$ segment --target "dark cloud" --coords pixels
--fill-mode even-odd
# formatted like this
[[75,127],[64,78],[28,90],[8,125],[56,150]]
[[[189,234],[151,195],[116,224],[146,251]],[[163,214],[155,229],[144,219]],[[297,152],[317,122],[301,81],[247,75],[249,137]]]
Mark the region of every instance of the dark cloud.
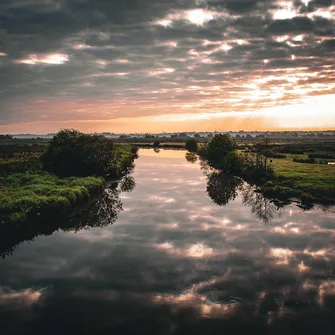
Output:
[[[152,101],[159,99],[165,107],[169,101],[174,105],[170,112],[183,111],[183,105],[197,104],[196,99],[204,100],[199,102],[204,108],[210,97],[217,99],[216,110],[226,110],[226,105],[220,103],[213,87],[221,87],[221,95],[235,99],[249,99],[237,95],[232,98],[227,88],[232,81],[237,89],[244,83],[252,87],[259,78],[269,76],[268,70],[279,70],[283,79],[291,74],[285,68],[300,68],[307,65],[311,71],[322,73],[322,67],[332,63],[330,55],[333,49],[334,23],[332,1],[310,1],[307,7],[302,1],[294,1],[294,6],[288,10],[281,2],[260,0],[203,0],[160,0],[153,2],[149,0],[106,1],[98,0],[28,0],[22,1],[16,0],[0,5],[0,95],[3,106],[0,113],[1,123],[6,124],[21,121],[39,121],[42,112],[27,112],[34,109],[36,99],[66,98],[70,102],[100,100],[109,101],[119,112],[113,111],[103,114],[105,118],[125,117],[124,106],[146,101],[146,109],[138,110],[133,116],[154,114]],[[84,119],[92,113],[77,115],[75,111],[59,114],[56,103],[46,115],[51,119],[79,117]],[[169,109],[162,106],[155,113],[170,113]],[[330,93],[334,93],[335,87],[330,79]],[[307,80],[300,88],[304,90],[309,85]],[[227,111],[235,110],[232,101]],[[198,86],[197,92],[188,87]],[[273,106],[281,102],[273,100]]]
[[279,35],[289,33],[295,33],[312,32],[315,27],[314,22],[310,19],[306,17],[296,17],[292,19],[278,20],[277,20],[269,24],[267,31],[271,33],[277,34]]
[[333,4],[333,0],[312,0],[310,4],[311,6],[318,7],[328,7],[332,5]]

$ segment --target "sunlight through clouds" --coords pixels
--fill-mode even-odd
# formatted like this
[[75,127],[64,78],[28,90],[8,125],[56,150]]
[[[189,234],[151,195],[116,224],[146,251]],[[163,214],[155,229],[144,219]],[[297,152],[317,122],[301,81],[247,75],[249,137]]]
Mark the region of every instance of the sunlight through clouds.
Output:
[[228,13],[223,12],[219,12],[206,9],[190,9],[192,10],[187,10],[175,12],[169,14],[163,18],[152,22],[157,25],[160,25],[166,28],[173,26],[174,22],[182,21],[189,24],[193,24],[198,26],[202,26],[212,20],[217,19],[223,19],[229,17]]
[[273,19],[278,20],[292,19],[292,18],[296,17],[298,13],[297,12],[294,8],[293,5],[293,1],[279,1],[278,4],[278,9],[272,11],[273,15]]
[[[0,125],[0,131],[22,133],[33,125],[38,133],[55,131],[65,127],[73,127],[85,131],[103,131],[134,132],[140,128],[149,132],[196,130],[250,130],[254,128],[261,130],[273,130],[281,128],[300,129],[331,129],[335,124],[330,105],[335,92],[333,54],[334,44],[335,6],[332,2],[300,1],[277,0],[261,1],[173,1],[157,0],[154,7],[149,0],[143,0],[134,9],[128,3],[110,2],[85,2],[79,12],[73,2],[55,9],[49,4],[34,0],[34,7],[15,0],[12,5],[3,5],[3,10],[8,20],[3,22],[5,34],[0,32],[5,39],[0,51],[0,67],[6,68],[0,87],[3,114]],[[47,12],[49,19],[45,26],[32,25],[30,18],[38,16],[42,18]],[[30,14],[19,18],[21,14],[14,7],[26,10]],[[92,19],[92,15],[98,15],[100,19]],[[315,113],[316,108],[321,115]]]
[[38,64],[59,65],[63,64],[69,61],[69,56],[65,54],[60,54],[57,53],[53,54],[46,54],[42,55],[34,54],[30,54],[25,58],[16,60],[16,63],[34,65]]
[[31,305],[37,302],[40,298],[42,294],[42,290],[37,290],[37,291],[30,288],[22,291],[16,291],[4,292],[0,287],[0,305],[3,304],[10,302],[14,302],[17,301],[27,305]]

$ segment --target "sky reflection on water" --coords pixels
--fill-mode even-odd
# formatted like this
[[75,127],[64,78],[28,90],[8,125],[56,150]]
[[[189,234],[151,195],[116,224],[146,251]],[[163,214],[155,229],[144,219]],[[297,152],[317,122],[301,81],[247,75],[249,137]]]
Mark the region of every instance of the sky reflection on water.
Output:
[[[306,212],[292,204],[277,211],[270,202],[271,216],[266,222],[251,208],[257,196],[252,193],[249,203],[245,203],[245,194],[240,190],[215,194],[215,185],[221,185],[223,180],[212,175],[212,181],[201,171],[198,163],[187,162],[184,151],[159,151],[142,150],[133,175],[136,186],[131,193],[119,193],[123,209],[113,225],[80,230],[76,232],[56,232],[50,236],[37,238],[33,243],[24,242],[14,251],[13,256],[0,261],[0,323],[3,334],[92,334],[220,334],[224,333],[291,334],[335,334],[335,247],[334,213],[328,213],[318,208]],[[209,195],[222,203],[215,204]]]

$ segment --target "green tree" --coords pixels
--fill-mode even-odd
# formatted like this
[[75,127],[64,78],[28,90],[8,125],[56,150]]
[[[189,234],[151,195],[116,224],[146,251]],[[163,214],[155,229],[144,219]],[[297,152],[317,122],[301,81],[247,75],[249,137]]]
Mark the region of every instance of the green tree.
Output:
[[57,175],[62,177],[69,176],[88,176],[92,175],[101,176],[108,176],[116,173],[120,153],[116,151],[112,141],[103,136],[83,134],[78,131],[70,129],[66,129],[60,131],[54,136],[45,152],[42,156],[42,160],[44,169]]
[[242,169],[244,162],[244,160],[243,155],[236,151],[232,151],[228,153],[223,162],[223,168],[225,172],[234,173],[240,172]]
[[196,140],[193,138],[191,138],[187,140],[185,144],[186,149],[190,152],[197,152],[198,148],[198,144]]
[[229,135],[225,134],[216,134],[210,142],[208,143],[207,148],[207,155],[209,163],[215,167],[220,168],[220,166],[224,165],[224,160],[228,154],[236,149],[236,143],[233,138]]

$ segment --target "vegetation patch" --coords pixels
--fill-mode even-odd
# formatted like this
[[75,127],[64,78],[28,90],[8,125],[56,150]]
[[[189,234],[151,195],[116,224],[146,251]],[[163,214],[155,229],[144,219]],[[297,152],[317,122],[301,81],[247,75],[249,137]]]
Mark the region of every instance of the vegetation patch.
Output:
[[[323,161],[316,161],[315,157],[330,157],[332,148],[328,143],[324,144],[317,143],[312,145],[312,147],[293,145],[281,147],[273,145],[268,137],[255,144],[246,152],[238,151],[234,140],[228,135],[215,135],[213,139],[206,145],[199,146],[198,152],[199,156],[208,161],[209,165],[226,173],[230,173],[243,178],[248,182],[257,186],[260,192],[269,197],[285,200],[296,198],[303,202],[335,203],[335,168],[333,165],[319,164]],[[298,158],[291,155],[286,155],[278,154],[274,151],[274,147],[279,152],[298,152],[304,154]],[[306,155],[304,151],[310,150],[314,152],[318,149],[322,150],[322,154],[315,154]]]
[[11,224],[36,223],[51,217],[53,218],[69,215],[75,207],[88,202],[90,198],[100,193],[104,188],[105,180],[111,178],[121,178],[133,165],[133,161],[137,154],[137,149],[129,145],[116,145],[101,136],[83,134],[73,130],[65,130],[58,133],[51,142],[44,153],[20,153],[0,158],[0,225]]
[[186,141],[185,146],[186,150],[190,151],[188,152],[192,152],[194,153],[198,151],[198,143],[196,139],[192,138]]

